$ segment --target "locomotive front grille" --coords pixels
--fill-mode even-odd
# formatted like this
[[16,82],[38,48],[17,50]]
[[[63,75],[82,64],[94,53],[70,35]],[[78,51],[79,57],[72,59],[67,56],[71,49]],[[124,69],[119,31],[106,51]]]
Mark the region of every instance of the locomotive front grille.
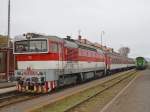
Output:
[[28,87],[28,91],[29,90],[33,91],[34,90],[34,86],[33,85],[29,85]]

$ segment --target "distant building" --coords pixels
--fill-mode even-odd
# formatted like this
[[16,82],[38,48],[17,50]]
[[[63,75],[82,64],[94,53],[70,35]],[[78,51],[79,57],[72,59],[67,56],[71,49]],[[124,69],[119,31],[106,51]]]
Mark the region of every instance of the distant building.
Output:
[[0,48],[7,48],[8,46],[8,40],[11,48],[12,47],[12,43],[11,39],[9,39],[6,37],[8,36],[0,35]]
[[121,55],[127,57],[128,57],[128,55],[130,52],[130,48],[126,47],[122,47],[118,50],[120,54]]
[[[0,35],[0,81],[7,80],[8,80],[14,75],[15,63],[15,58],[13,54],[13,50],[12,43],[11,39],[8,39],[7,36]],[[9,48],[8,45],[8,40],[9,42]]]

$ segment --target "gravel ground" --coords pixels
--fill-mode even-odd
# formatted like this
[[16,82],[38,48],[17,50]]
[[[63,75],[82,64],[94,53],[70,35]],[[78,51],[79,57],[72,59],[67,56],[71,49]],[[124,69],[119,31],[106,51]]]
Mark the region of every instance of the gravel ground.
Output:
[[150,70],[143,70],[145,71],[141,71],[140,76],[127,88],[125,92],[124,92],[110,105],[103,111],[98,111],[101,112],[150,112]]

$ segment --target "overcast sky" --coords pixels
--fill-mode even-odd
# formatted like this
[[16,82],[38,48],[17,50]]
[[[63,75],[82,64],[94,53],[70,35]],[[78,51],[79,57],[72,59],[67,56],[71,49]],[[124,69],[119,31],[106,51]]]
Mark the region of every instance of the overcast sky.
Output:
[[[59,36],[63,38],[67,35],[71,35],[73,38],[77,38],[78,31],[80,28],[82,36],[93,42],[100,42],[100,34],[103,29],[105,32],[105,34],[103,37],[103,44],[112,47],[116,50],[123,46],[128,46],[131,50],[130,56],[132,57],[141,56],[150,57],[150,0],[11,0],[11,36],[13,37],[16,35],[28,32],[34,32],[51,35],[55,35]],[[7,34],[7,6],[8,0],[0,0],[0,34]]]

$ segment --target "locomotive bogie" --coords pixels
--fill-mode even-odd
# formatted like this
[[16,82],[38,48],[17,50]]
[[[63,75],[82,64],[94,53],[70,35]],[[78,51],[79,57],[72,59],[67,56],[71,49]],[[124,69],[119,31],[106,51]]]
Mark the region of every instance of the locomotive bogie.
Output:
[[74,74],[70,75],[63,75],[59,76],[58,85],[59,87],[62,86],[73,84],[76,84],[77,82],[78,74]]

